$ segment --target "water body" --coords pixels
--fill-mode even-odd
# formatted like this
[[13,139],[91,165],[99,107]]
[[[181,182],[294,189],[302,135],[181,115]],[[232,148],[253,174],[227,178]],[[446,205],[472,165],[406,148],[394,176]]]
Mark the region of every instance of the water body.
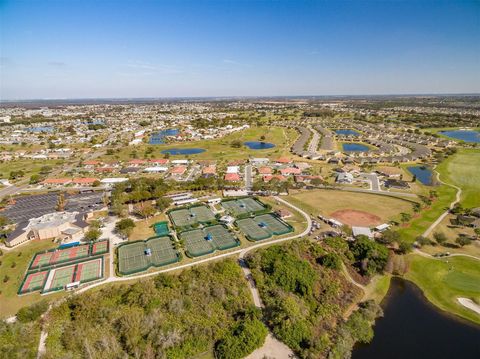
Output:
[[352,136],[359,136],[360,134],[359,132],[351,129],[338,129],[340,130],[335,130],[334,132],[339,135]]
[[38,133],[43,132],[49,132],[49,133],[54,131],[54,128],[50,126],[39,126],[41,127],[36,127],[28,128],[27,131],[32,132]]
[[367,345],[357,345],[353,352],[352,359],[440,359],[480,359],[480,326],[450,316],[441,312],[428,302],[419,288],[410,282],[399,278],[393,278],[388,294],[382,303],[385,317],[377,319],[374,329],[375,335],[371,343]]
[[473,143],[480,143],[480,132],[471,130],[453,130],[451,131],[441,131],[440,133],[448,137],[459,140],[462,140],[466,142]]
[[370,150],[370,148],[366,145],[358,143],[343,143],[342,145],[343,151],[348,152],[366,152]]
[[177,149],[173,148],[175,149],[169,149],[161,151],[162,154],[166,154],[167,153],[171,155],[189,155],[202,153],[206,151],[205,149],[197,148],[185,148]]
[[149,142],[149,144],[155,145],[160,144],[164,144],[164,137],[167,136],[174,136],[178,135],[180,131],[177,129],[167,129],[151,135]]
[[432,184],[432,175],[433,175],[432,171],[428,168],[424,166],[411,166],[407,168],[409,172],[416,176],[417,180],[418,180],[423,184],[429,186],[433,185]]
[[253,150],[258,150],[269,149],[275,147],[275,144],[269,143],[270,142],[252,141],[247,141],[249,142],[244,142],[244,145]]

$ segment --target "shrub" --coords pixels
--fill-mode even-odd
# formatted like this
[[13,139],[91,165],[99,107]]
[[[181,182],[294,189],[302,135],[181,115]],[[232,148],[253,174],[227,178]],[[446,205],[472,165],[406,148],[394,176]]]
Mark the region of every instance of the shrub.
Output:
[[46,312],[48,308],[48,302],[45,300],[43,300],[30,306],[21,308],[17,313],[17,317],[20,322],[24,323],[34,321],[39,318],[42,314]]
[[319,263],[325,267],[328,268],[332,269],[337,270],[341,269],[342,263],[340,258],[337,254],[333,253],[329,253],[319,258]]

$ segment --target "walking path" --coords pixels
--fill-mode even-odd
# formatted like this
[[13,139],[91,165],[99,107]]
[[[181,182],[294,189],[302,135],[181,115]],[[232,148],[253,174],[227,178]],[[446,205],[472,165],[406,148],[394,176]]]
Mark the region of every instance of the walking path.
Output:
[[436,221],[432,223],[422,235],[424,237],[428,237],[437,225],[441,223],[444,218],[449,214],[449,212],[456,204],[460,202],[460,200],[462,192],[461,188],[457,186],[443,182],[440,178],[440,174],[437,170],[437,180],[441,183],[445,185],[456,189],[457,191],[455,200],[452,202],[447,210],[439,216]]

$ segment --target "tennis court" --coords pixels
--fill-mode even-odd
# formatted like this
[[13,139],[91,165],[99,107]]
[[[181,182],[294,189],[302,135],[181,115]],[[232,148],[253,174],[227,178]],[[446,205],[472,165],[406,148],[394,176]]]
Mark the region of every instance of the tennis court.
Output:
[[75,273],[75,278],[74,282],[80,281],[81,283],[86,282],[102,278],[103,276],[103,256],[92,260],[79,263],[77,265]]
[[64,249],[57,249],[49,251],[42,253],[37,253],[32,261],[31,265],[29,270],[39,268],[45,266],[49,266],[64,262],[71,261],[89,256],[89,246],[90,245],[86,244]]
[[229,249],[234,247],[239,246],[239,242],[232,233],[227,230],[224,226],[220,225],[213,225],[215,226],[205,227],[204,232],[208,235],[206,236],[210,235],[217,249],[222,250]]
[[49,273],[44,287],[42,292],[46,292],[63,289],[65,285],[71,283],[73,280],[76,264],[52,269],[51,269]]
[[169,212],[169,215],[173,223],[177,227],[183,227],[190,226],[194,225],[198,223],[205,223],[213,221],[216,219],[214,213],[208,208],[204,206],[197,206],[187,209],[180,209]]
[[179,261],[179,255],[169,236],[151,238],[145,241],[138,241],[122,245],[118,247],[118,269],[120,273],[126,275],[146,270],[152,266],[162,266]]
[[174,247],[172,242],[169,237],[156,237],[158,238],[153,238],[146,241],[147,247],[151,249],[151,255],[150,259],[153,266],[161,266],[177,262],[179,258],[178,253]]
[[266,208],[261,202],[253,198],[247,197],[245,198],[237,199],[233,200],[229,200],[221,202],[221,205],[229,212],[236,216],[242,215],[250,213],[254,213],[265,210]]
[[260,226],[266,226],[266,230],[270,232],[274,235],[282,235],[293,231],[292,227],[287,224],[273,215],[268,213],[253,218],[256,223]]
[[154,224],[154,230],[157,236],[165,236],[169,234],[168,222],[166,221],[162,221]]
[[128,274],[137,272],[142,271],[148,269],[149,265],[147,256],[145,254],[145,241],[139,241],[122,245],[118,247],[118,266],[120,274]]
[[180,239],[185,241],[186,254],[191,257],[195,257],[205,255],[211,253],[213,253],[215,249],[213,243],[206,238],[206,234],[200,229],[190,231],[181,233],[180,235]]
[[214,226],[210,226],[203,229],[198,229],[181,233],[179,238],[185,241],[186,253],[191,257],[196,257],[212,253],[216,250],[224,250],[239,246],[239,242],[232,233],[227,230],[223,225],[215,225]]
[[93,243],[91,253],[92,257],[93,256],[106,253],[108,252],[108,241],[106,240],[107,241],[102,241]]
[[243,232],[248,240],[255,241],[263,240],[271,237],[273,235],[265,228],[260,227],[258,223],[251,218],[241,219],[236,221],[236,224],[241,231]]
[[23,294],[42,289],[45,283],[48,274],[48,270],[27,274],[22,285],[19,290],[19,294]]

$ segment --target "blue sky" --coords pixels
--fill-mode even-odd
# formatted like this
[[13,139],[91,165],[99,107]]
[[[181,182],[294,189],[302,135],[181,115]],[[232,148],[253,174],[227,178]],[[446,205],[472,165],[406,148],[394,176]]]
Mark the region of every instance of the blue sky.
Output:
[[53,1],[25,1],[0,0],[0,95],[2,99],[125,97],[230,96],[437,93],[480,93],[480,1],[293,1],[101,1]]

